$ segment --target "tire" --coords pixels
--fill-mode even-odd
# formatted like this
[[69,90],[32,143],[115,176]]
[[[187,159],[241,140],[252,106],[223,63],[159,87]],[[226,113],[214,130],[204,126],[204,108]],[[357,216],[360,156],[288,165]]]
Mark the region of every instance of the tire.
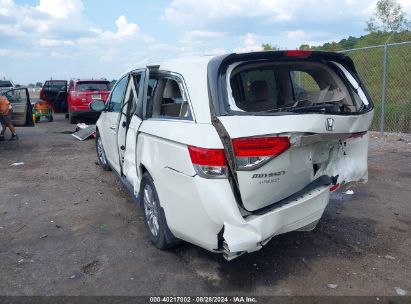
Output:
[[147,172],[145,172],[142,178],[140,192],[140,202],[142,203],[144,211],[144,219],[145,223],[151,243],[156,247],[161,250],[177,246],[181,241],[175,238],[172,234],[167,224],[163,209],[161,207],[156,189],[151,175]]
[[35,123],[38,123],[40,121],[40,117],[36,116],[35,119]]
[[96,150],[98,161],[101,167],[106,171],[110,171],[111,169],[108,162],[104,149],[102,140],[100,135],[97,131],[95,140],[96,144]]
[[48,117],[47,115],[47,118],[49,122],[53,122],[53,115],[49,115]]
[[69,108],[68,111],[68,115],[69,123],[71,124],[75,124],[77,121],[75,116],[70,110]]

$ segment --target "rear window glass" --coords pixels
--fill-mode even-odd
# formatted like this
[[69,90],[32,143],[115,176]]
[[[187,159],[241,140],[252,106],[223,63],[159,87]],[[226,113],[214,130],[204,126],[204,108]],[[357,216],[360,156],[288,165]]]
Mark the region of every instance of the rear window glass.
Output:
[[91,91],[109,91],[111,90],[111,86],[110,82],[78,82],[76,86],[76,91],[80,92]]
[[233,94],[239,108],[247,109],[250,111],[257,111],[261,108],[271,108],[273,104],[276,104],[278,99],[277,94],[276,77],[274,71],[270,69],[263,70],[251,70],[242,72],[232,79],[231,84],[234,87]]
[[13,87],[13,84],[9,81],[0,80],[0,87]]
[[290,74],[291,79],[295,96],[297,96],[302,93],[307,92],[313,92],[320,91],[320,88],[318,84],[313,77],[309,74],[305,72],[301,71],[291,71]]
[[46,81],[45,86],[44,84],[44,89],[50,90],[53,91],[64,91],[66,88],[67,82],[65,81]]
[[332,69],[324,64],[315,62],[274,62],[270,63],[253,63],[241,64],[234,68],[230,76],[230,94],[229,99],[232,110],[248,112],[267,112],[290,111],[326,112],[329,113],[356,112],[358,109],[358,102],[351,99],[352,93],[351,87],[346,85],[344,80]]

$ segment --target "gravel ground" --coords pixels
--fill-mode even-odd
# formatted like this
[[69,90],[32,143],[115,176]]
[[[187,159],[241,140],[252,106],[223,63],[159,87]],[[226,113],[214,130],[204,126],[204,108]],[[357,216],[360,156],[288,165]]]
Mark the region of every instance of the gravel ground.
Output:
[[[34,128],[18,129],[20,140],[16,142],[0,142],[0,295],[240,295],[349,295],[392,296],[404,293],[411,295],[411,241],[410,237],[411,209],[410,199],[411,165],[411,136],[394,134],[382,137],[377,133],[371,133],[369,164],[369,183],[352,189],[354,194],[337,193],[331,201],[318,227],[312,232],[295,232],[276,237],[262,250],[228,262],[220,256],[186,243],[174,250],[160,251],[150,245],[143,221],[143,213],[133,202],[111,172],[105,172],[97,165],[93,140],[82,142],[75,140],[70,134],[74,127],[58,114],[53,123],[41,122]],[[17,162],[25,162],[20,166],[10,166]]]

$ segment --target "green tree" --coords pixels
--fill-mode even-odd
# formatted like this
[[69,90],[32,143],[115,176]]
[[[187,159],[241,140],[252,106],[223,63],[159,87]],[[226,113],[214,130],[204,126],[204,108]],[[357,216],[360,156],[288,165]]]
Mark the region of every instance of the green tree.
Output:
[[406,19],[406,14],[402,6],[395,0],[379,0],[376,5],[376,10],[374,16],[366,22],[367,26],[366,30],[371,33],[376,32],[397,32],[406,30],[410,28],[410,22]]
[[306,44],[302,44],[299,48],[301,50],[310,50],[311,49],[310,45]]
[[264,51],[270,51],[274,50],[277,51],[280,49],[276,46],[274,46],[269,43],[263,43],[261,46]]

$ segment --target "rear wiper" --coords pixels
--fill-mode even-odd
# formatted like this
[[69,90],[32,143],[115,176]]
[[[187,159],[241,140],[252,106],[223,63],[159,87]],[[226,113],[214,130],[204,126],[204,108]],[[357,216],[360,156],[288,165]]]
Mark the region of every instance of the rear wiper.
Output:
[[323,104],[319,105],[315,105],[302,107],[297,107],[289,110],[292,112],[321,112],[325,113],[329,110],[333,110],[335,107],[335,105],[331,104]]
[[293,106],[280,108],[272,109],[265,111],[268,112],[281,112],[285,111],[292,110],[298,107],[299,108],[301,108],[302,106],[297,105],[300,103],[307,102],[308,102],[311,104],[303,107],[305,107],[308,107],[312,105],[312,102],[307,99],[301,99],[303,100],[298,100]]
[[322,104],[314,105],[299,107],[288,107],[273,109],[268,110],[265,112],[320,112],[328,112],[326,111],[332,109],[336,106],[334,104],[324,103]]
[[264,112],[282,112],[287,111],[294,108],[295,107],[286,107],[282,108],[279,108],[267,110]]

